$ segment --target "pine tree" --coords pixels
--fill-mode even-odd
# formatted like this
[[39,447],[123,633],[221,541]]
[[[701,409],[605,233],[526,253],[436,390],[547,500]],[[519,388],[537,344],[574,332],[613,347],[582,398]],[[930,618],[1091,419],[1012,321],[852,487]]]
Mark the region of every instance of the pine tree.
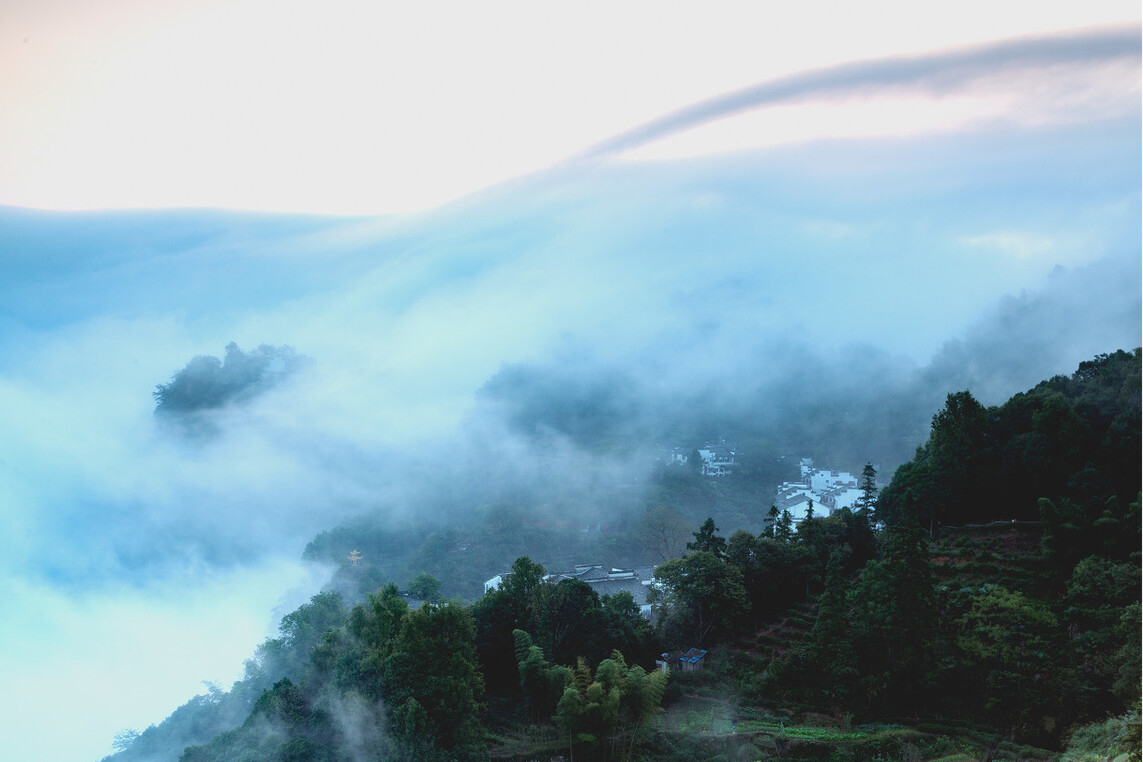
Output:
[[775,536],[775,529],[779,521],[780,513],[776,505],[772,504],[768,512],[763,531],[761,532],[760,536],[772,538]]
[[867,463],[863,469],[859,488],[862,493],[861,497],[857,500],[854,506],[856,510],[870,512],[875,509],[877,501],[877,495],[879,490],[876,484],[876,477],[877,473],[871,463]]
[[790,542],[793,537],[793,519],[788,509],[782,511],[778,522],[774,529],[774,538],[781,542],[786,543]]
[[821,687],[837,708],[845,705],[846,698],[852,690],[858,675],[855,666],[856,662],[851,635],[851,617],[846,598],[848,584],[842,572],[842,554],[836,549],[830,556],[827,569],[825,589],[819,601],[817,616],[812,632],[812,641],[809,655]]
[[693,533],[695,538],[694,543],[687,543],[687,549],[693,551],[705,551],[714,554],[717,558],[722,559],[725,553],[726,545],[726,539],[715,534],[720,530],[714,523],[712,518],[708,517],[697,532]]
[[914,522],[890,527],[884,560],[867,564],[855,599],[854,624],[855,645],[870,700],[893,712],[909,707],[914,712],[926,696],[923,685],[929,670],[938,614],[933,577],[923,532]]

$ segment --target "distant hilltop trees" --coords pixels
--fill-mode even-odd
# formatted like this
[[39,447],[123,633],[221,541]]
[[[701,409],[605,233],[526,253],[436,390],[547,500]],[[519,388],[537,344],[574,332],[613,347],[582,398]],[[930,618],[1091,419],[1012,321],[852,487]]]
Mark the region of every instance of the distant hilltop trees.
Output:
[[249,352],[244,352],[232,341],[226,348],[223,359],[209,355],[198,355],[192,359],[165,384],[158,384],[153,394],[156,404],[155,414],[183,414],[220,408],[232,404],[244,402],[274,387],[305,364],[308,359],[295,353],[293,348],[285,345],[278,347],[264,344]]

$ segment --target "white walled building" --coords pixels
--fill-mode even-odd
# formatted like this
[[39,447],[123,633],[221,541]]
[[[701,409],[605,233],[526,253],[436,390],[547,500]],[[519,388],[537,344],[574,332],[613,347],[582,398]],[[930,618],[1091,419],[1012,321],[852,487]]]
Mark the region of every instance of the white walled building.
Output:
[[820,494],[829,489],[839,486],[843,486],[857,488],[857,478],[847,472],[813,469],[803,476],[803,481],[814,491]]
[[668,465],[680,465],[687,464],[695,451],[701,460],[701,472],[704,476],[713,477],[720,477],[729,475],[737,465],[736,457],[737,453],[735,444],[721,440],[717,442],[707,442],[697,449],[678,447],[669,450],[664,448],[659,451],[659,461]]
[[853,508],[857,501],[862,495],[861,490],[854,486],[842,485],[838,485],[827,489],[820,494],[820,500],[822,505],[827,507],[830,513],[845,507]]
[[729,475],[736,466],[736,448],[735,444],[728,444],[723,440],[717,443],[707,443],[697,450],[703,462],[702,471],[704,476],[719,477]]
[[779,487],[774,504],[780,512],[788,510],[795,523],[805,520],[812,500],[814,516],[824,516],[846,507],[852,508],[862,493],[858,488],[858,478],[848,472],[816,468],[811,458],[801,458],[800,465],[801,482],[785,482]]

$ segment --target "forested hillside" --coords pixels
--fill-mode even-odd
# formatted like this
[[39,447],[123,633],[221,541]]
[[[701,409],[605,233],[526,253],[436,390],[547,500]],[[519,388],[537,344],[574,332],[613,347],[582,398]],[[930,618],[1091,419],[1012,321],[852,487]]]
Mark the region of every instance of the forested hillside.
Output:
[[[724,536],[715,518],[689,524],[683,542],[654,545],[667,555],[654,571],[654,625],[626,593],[601,597],[580,580],[545,581],[545,566],[522,554],[499,588],[465,601],[439,599],[435,576],[422,575],[411,586],[430,600],[410,606],[391,570],[347,560],[331,588],[283,619],[280,638],[266,641],[232,690],[193,700],[108,760],[205,762],[246,760],[725,759],[1091,760],[1140,758],[1140,352],[1096,356],[1070,376],[1050,379],[996,407],[984,407],[967,392],[952,394],[934,417],[930,436],[873,503],[802,520],[757,508],[755,530],[739,528]],[[659,671],[656,657],[695,648],[707,651],[702,671]],[[489,535],[452,530],[442,547],[500,547]],[[648,509],[643,526],[651,537],[668,538],[663,511],[679,516],[668,502]],[[310,554],[343,553],[334,531],[315,539]],[[501,508],[480,520],[501,528],[520,517]],[[558,536],[558,524],[546,523],[527,542],[539,545]],[[446,591],[459,567],[437,566]],[[378,556],[393,538],[375,530]],[[365,583],[375,588],[357,603],[355,590]],[[672,494],[661,480],[656,501]],[[367,538],[345,528],[343,540]],[[406,541],[427,539],[410,528]]]
[[[1140,449],[1140,378],[1138,353],[1117,352],[1082,363],[1073,376],[1052,378],[994,408],[984,407],[967,392],[950,395],[943,410],[934,416],[929,441],[918,450],[913,460],[898,470],[879,502],[878,517],[890,523],[909,513],[930,532],[937,526],[985,521],[997,518],[1046,520],[1054,531],[1063,524],[1084,531],[1103,519],[1103,532],[1123,538],[1126,547],[1136,548],[1131,531],[1138,526],[1139,516],[1125,513],[1139,485]],[[1093,546],[1076,547],[1078,554],[1096,550]],[[1125,535],[1109,522],[1124,522]]]

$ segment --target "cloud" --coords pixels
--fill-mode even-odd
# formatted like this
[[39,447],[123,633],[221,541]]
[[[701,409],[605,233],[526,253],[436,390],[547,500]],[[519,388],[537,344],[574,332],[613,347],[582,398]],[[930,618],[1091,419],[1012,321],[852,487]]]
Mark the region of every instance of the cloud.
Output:
[[[148,215],[144,226],[48,215],[22,221],[28,253],[69,225],[94,234],[65,239],[54,261],[8,285],[11,351],[0,363],[7,436],[0,448],[7,500],[23,508],[7,515],[10,558],[62,583],[87,584],[173,565],[249,563],[269,547],[298,549],[315,532],[374,505],[415,512],[422,489],[401,474],[420,473],[425,452],[455,441],[477,407],[476,392],[504,366],[582,365],[584,387],[628,384],[656,398],[678,400],[699,389],[733,400],[742,388],[764,388],[818,357],[823,378],[851,346],[871,346],[920,366],[1000,299],[1037,287],[1057,263],[1075,269],[1102,259],[1135,262],[1138,236],[1138,165],[1122,158],[1138,151],[1137,130],[1114,122],[1094,129],[1061,127],[1031,139],[1019,130],[987,136],[862,142],[844,148],[792,147],[763,156],[670,169],[651,165],[593,164],[548,173],[412,219],[305,222],[230,216]],[[153,424],[151,392],[197,354],[220,354],[231,340],[244,347],[289,344],[314,361],[312,367],[258,399],[215,415],[224,436],[202,447],[169,437]],[[1129,337],[1138,325],[1121,309],[1109,316],[1114,332],[1081,319],[1074,328],[1086,336]],[[1073,301],[1105,298],[1093,280],[1078,281]],[[998,245],[1021,246],[1037,256],[995,256]],[[65,552],[39,558],[29,550],[54,543]],[[494,438],[503,435],[493,422],[468,424]],[[60,290],[79,290],[79,300],[55,300]],[[1117,291],[1107,305],[1132,304]]]
[[[116,731],[160,722],[175,707],[202,690],[202,681],[211,680],[227,685],[240,676],[242,663],[262,640],[276,632],[270,613],[292,587],[308,597],[322,581],[292,558],[278,557],[229,572],[201,568],[177,580],[139,576],[133,589],[66,592],[50,584],[40,584],[6,574],[0,580],[7,613],[0,625],[6,691],[10,694],[3,723],[9,753],[16,759],[96,759],[111,752],[111,740]],[[43,729],[47,717],[57,732]],[[290,599],[300,604],[297,592]]]
[[[784,140],[813,138],[820,125],[834,125],[824,133],[836,137],[854,137],[888,130],[893,134],[907,134],[918,129],[946,129],[967,119],[1008,115],[1023,122],[1105,118],[1131,113],[1138,101],[1140,40],[1136,26],[1013,40],[937,54],[892,57],[804,72],[760,84],[694,104],[602,142],[572,159],[583,161],[619,155],[749,111],[817,100],[845,101],[833,113],[799,114]],[[896,112],[877,116],[865,128],[854,118],[855,100],[869,101],[881,97],[914,99]],[[917,100],[937,101],[962,96],[966,115],[935,112],[931,121],[920,121],[910,128],[907,121],[919,112]],[[724,151],[735,148],[739,139],[724,131],[700,140],[712,150]],[[987,98],[1001,97],[1003,104],[988,105]],[[748,130],[756,142],[761,124]]]
[[966,237],[963,242],[970,246],[988,249],[1003,255],[1021,259],[1057,256],[1061,246],[1057,241],[1049,237],[1016,231],[999,231]]
[[1055,268],[1041,287],[1006,296],[988,309],[978,320],[943,345],[924,372],[928,381],[939,379],[948,387],[970,389],[986,404],[1001,404],[1016,390],[1028,388],[1048,376],[1073,373],[1076,360],[1119,349],[1131,349],[1140,345],[1140,331],[1134,326],[1143,310],[1139,284],[1142,274],[1139,263],[1120,259],[1105,259],[1074,269]]

